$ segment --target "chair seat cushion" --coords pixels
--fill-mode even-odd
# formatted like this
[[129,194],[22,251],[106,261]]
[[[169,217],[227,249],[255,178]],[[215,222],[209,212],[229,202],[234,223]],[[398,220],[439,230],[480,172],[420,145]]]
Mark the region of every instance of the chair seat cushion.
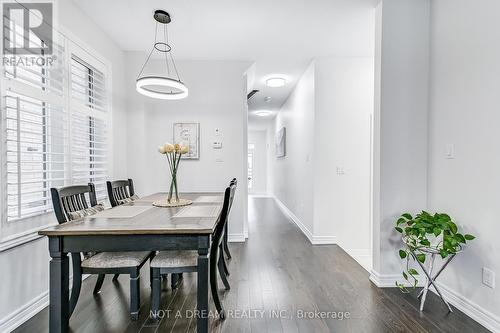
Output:
[[97,204],[97,205],[84,209],[67,213],[69,220],[74,220],[82,218],[86,216],[94,215],[95,214],[99,212],[104,210],[104,205],[101,203]]
[[188,267],[196,267],[197,265],[198,254],[196,250],[192,250],[190,251],[187,250],[183,251],[162,251],[157,254],[151,262],[151,267],[160,268],[165,268]]
[[82,261],[81,266],[85,268],[112,268],[131,267],[135,267],[139,266],[147,259],[151,252],[147,251],[142,251],[138,252],[101,252],[94,255],[93,256]]
[[140,198],[138,196],[134,194],[133,196],[123,199],[119,200],[117,200],[118,205],[120,205],[131,202]]

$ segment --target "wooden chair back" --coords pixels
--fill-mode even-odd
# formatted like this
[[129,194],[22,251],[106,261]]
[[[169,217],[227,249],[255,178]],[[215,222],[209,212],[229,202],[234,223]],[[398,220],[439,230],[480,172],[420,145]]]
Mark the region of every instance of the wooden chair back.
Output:
[[59,188],[51,188],[51,196],[55,214],[59,224],[69,221],[68,213],[86,209],[97,205],[96,193],[94,184],[88,182],[88,185],[75,185]]
[[215,230],[212,236],[211,254],[209,255],[214,255],[213,258],[218,258],[218,250],[222,242],[225,228],[228,219],[229,207],[230,202],[232,197],[234,197],[235,189],[236,191],[236,186],[233,184],[226,188],[224,196],[223,206],[220,214],[218,220]]
[[134,187],[132,178],[125,180],[107,181],[107,190],[109,201],[112,207],[115,207],[121,204],[120,201],[130,198],[135,195]]

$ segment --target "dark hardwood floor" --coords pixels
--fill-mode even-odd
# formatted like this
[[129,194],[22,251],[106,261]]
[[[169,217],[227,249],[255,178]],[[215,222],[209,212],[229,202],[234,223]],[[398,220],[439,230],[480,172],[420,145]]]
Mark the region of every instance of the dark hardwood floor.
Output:
[[[250,239],[244,244],[229,244],[234,258],[229,262],[231,291],[223,293],[222,299],[229,317],[225,321],[211,320],[212,332],[364,332],[489,332],[456,309],[451,315],[433,293],[429,293],[425,311],[420,314],[416,294],[403,294],[395,288],[379,289],[368,280],[368,273],[337,246],[311,246],[306,238],[281,212],[273,200],[264,198],[252,198],[249,203],[250,221]],[[179,288],[173,291],[165,283],[162,298],[162,310],[173,310],[159,322],[149,319],[150,297],[148,277],[148,268],[144,267],[142,273],[142,303],[139,321],[130,321],[128,311],[128,280],[124,275],[114,284],[108,276],[100,294],[93,296],[92,291],[95,280],[94,276],[84,280],[80,300],[70,322],[71,332],[196,332],[196,323],[192,311],[196,306],[196,278],[194,274],[186,274]],[[16,332],[48,332],[48,311],[45,309],[16,330]],[[296,316],[307,311],[310,316],[322,312],[331,318],[302,319]]]

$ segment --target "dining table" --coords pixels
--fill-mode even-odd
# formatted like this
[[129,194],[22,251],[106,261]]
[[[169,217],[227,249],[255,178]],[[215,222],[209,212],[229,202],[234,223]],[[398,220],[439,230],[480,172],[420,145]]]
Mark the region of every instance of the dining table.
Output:
[[[154,207],[153,202],[167,199],[167,193],[156,193],[98,213],[41,230],[38,234],[47,236],[50,256],[49,329],[51,333],[69,332],[69,253],[97,252],[140,251],[197,250],[198,254],[197,265],[197,332],[208,332],[209,308],[209,251],[211,243],[211,236],[215,229],[218,217],[223,201],[223,193],[181,193],[180,197],[194,201],[190,206],[180,207]],[[200,209],[208,205],[213,209]],[[194,207],[190,211],[187,207]]]

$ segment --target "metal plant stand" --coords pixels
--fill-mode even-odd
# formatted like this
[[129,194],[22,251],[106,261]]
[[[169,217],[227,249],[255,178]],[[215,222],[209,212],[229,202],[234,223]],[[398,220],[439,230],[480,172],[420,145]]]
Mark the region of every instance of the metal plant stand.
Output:
[[[419,264],[426,276],[426,282],[424,288],[420,292],[418,296],[420,300],[420,311],[423,311],[424,306],[426,299],[427,293],[431,285],[434,287],[439,296],[442,301],[448,308],[449,312],[454,312],[449,304],[444,298],[440,290],[436,284],[436,280],[439,276],[458,253],[462,251],[461,245],[459,249],[456,253],[449,255],[446,260],[439,270],[433,275],[434,264],[436,256],[439,255],[439,250],[431,247],[427,248],[419,248],[419,251],[423,252],[431,256],[428,267],[426,268],[423,263],[418,260],[416,254],[410,245],[408,248],[414,259]],[[404,240],[407,245],[409,244]]]

